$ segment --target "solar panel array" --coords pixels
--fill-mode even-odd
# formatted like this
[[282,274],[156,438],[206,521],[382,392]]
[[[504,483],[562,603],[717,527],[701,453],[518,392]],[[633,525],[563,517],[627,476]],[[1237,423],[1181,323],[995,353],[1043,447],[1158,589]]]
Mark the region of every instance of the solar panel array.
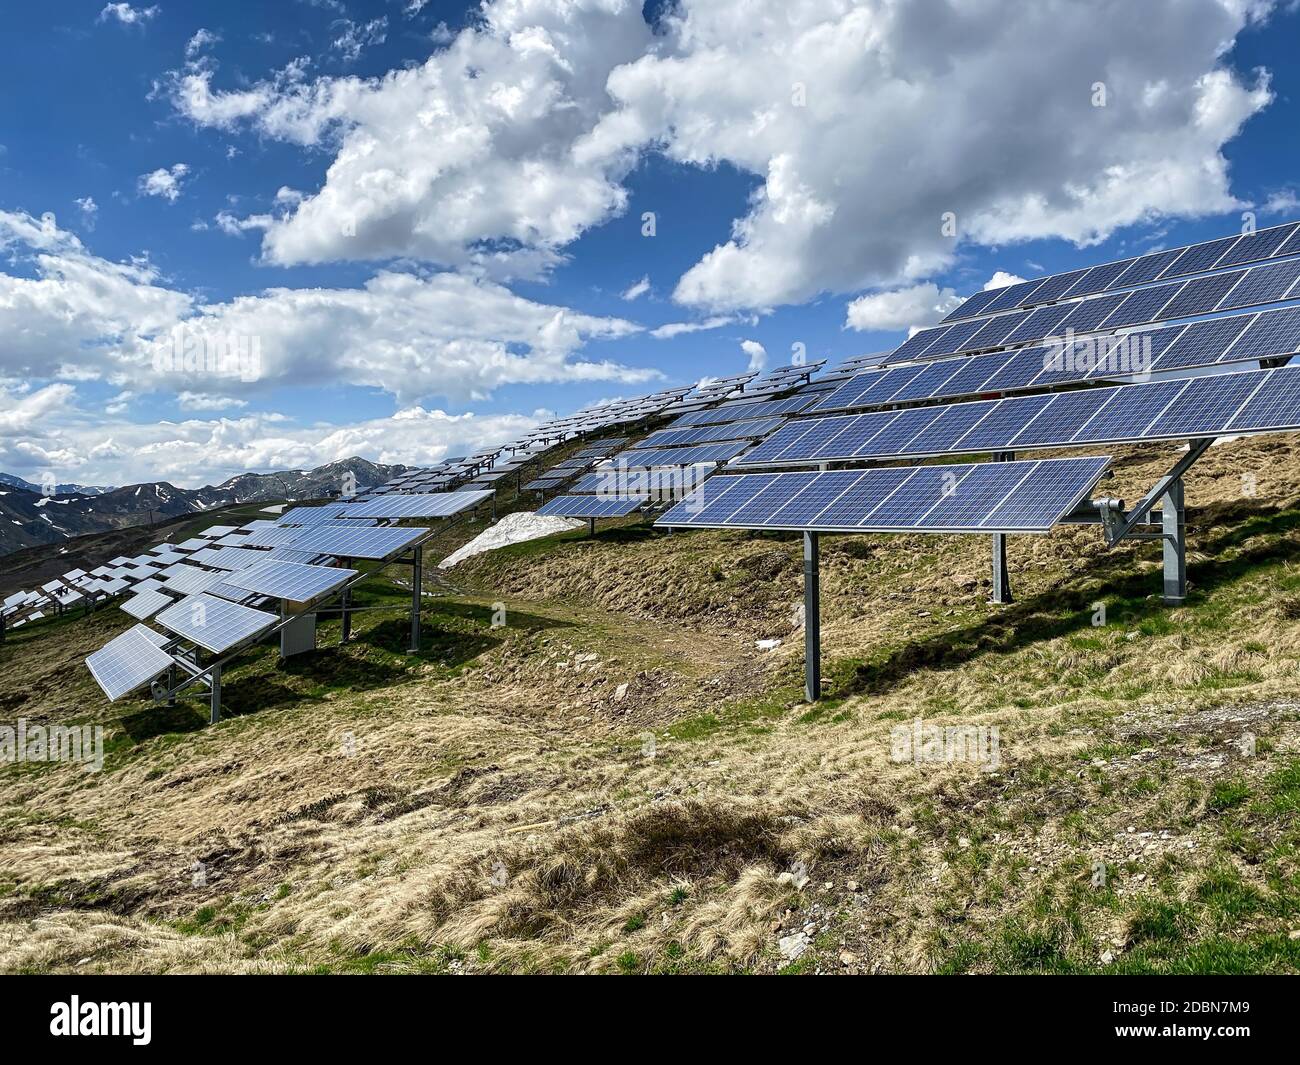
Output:
[[784,427],[738,461],[740,465],[755,466],[989,452],[1087,444],[1177,440],[1300,429],[1300,368],[1277,368],[1079,391],[802,420]]
[[334,591],[357,575],[358,571],[346,568],[303,564],[289,561],[267,560],[228,577],[228,582],[236,587],[261,595],[298,602],[309,602]]
[[189,596],[158,614],[155,619],[158,624],[179,636],[217,654],[227,651],[275,625],[279,619],[277,615],[228,601],[205,592]]
[[166,672],[174,663],[172,657],[157,646],[150,631],[144,625],[136,625],[87,657],[86,662],[94,678],[112,702]]
[[1100,478],[1110,460],[1106,456],[1048,460],[818,472],[743,474],[715,478],[663,515],[655,524],[668,527],[738,528],[832,532],[877,532],[1012,533],[1045,532],[1076,508]]
[[1071,271],[975,294],[947,316],[943,322],[952,322],[1003,311],[1025,308],[1163,280],[1188,277],[1195,274],[1300,253],[1300,223],[1291,222],[1252,233],[1227,237]]
[[645,504],[645,498],[595,495],[565,495],[554,498],[538,509],[537,513],[541,515],[549,515],[588,518],[606,518],[627,516]]

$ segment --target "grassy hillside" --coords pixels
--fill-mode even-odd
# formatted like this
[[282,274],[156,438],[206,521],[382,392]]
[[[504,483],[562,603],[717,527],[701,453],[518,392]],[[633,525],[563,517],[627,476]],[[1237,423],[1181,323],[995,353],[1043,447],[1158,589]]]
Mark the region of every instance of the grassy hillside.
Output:
[[[7,971],[525,971],[1292,972],[1300,970],[1300,449],[1284,437],[1218,446],[1188,476],[1192,598],[1178,610],[1161,607],[1157,543],[1104,551],[1094,528],[1012,540],[1013,606],[989,606],[987,539],[913,536],[827,538],[822,552],[826,698],[812,708],[801,700],[800,572],[796,537],[733,532],[664,534],[638,522],[506,548],[429,577],[424,647],[405,654],[405,589],[375,581],[353,643],[337,647],[337,622],[324,625],[321,651],[286,663],[257,648],[226,676],[229,720],[209,729],[197,704],[166,710],[138,698],[107,706],[80,659],[131,620],[116,610],[25,627],[0,646],[2,720],[103,722],[109,738],[103,773],[52,765],[0,767],[0,967]],[[916,721],[997,728],[998,765],[894,761],[893,729]],[[1173,447],[1119,458],[1108,493],[1133,499],[1177,457]],[[466,523],[443,534],[439,554],[483,528]]]

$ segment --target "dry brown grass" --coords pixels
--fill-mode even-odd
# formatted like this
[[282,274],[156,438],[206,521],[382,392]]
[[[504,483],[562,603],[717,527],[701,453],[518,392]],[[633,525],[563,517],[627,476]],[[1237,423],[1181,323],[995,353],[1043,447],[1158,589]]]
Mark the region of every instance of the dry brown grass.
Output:
[[[1157,549],[1145,545],[1103,552],[1093,530],[1069,528],[1012,545],[1016,607],[987,606],[987,543],[979,538],[857,538],[828,541],[824,556],[824,645],[841,701],[808,717],[797,699],[799,570],[793,541],[731,532],[597,540],[520,553],[505,565],[485,555],[455,571],[476,604],[500,598],[551,626],[501,635],[456,672],[428,664],[389,682],[287,702],[203,730],[154,734],[120,745],[99,777],[62,767],[0,773],[0,967],[8,971],[277,971],[310,968],[614,971],[775,968],[774,940],[819,913],[831,945],[813,952],[834,966],[839,943],[848,943],[865,969],[924,971],[937,963],[954,934],[991,935],[1005,917],[1098,853],[1123,864],[1128,826],[1169,831],[1189,885],[1214,841],[1205,781],[1247,767],[1204,759],[1232,743],[1241,728],[1207,723],[1225,706],[1279,707],[1294,696],[1300,661],[1300,623],[1268,584],[1292,576],[1297,540],[1270,522],[1300,499],[1300,466],[1291,443],[1255,440],[1214,449],[1189,480],[1197,580],[1219,580],[1203,607],[1166,613],[1144,603],[1158,588]],[[62,721],[84,709],[122,731],[76,663],[116,622],[106,615],[67,626],[59,640],[23,648],[21,675],[1,656],[5,715]],[[915,718],[999,728],[1004,764],[996,774],[958,763],[919,766],[890,759],[890,729]],[[1110,493],[1133,498],[1174,458],[1173,448],[1154,458],[1121,457]],[[1296,750],[1294,713],[1269,708],[1249,724],[1278,754]],[[1097,913],[1064,947],[1121,934],[1123,918]],[[1110,598],[1120,615],[1094,630],[1090,604]],[[1241,469],[1257,471],[1257,496],[1241,496]],[[759,655],[754,638],[783,637],[779,650]],[[811,876],[801,891],[781,875],[801,868]],[[1133,790],[1159,764],[1157,788]],[[641,751],[645,734],[655,734],[654,758]]]

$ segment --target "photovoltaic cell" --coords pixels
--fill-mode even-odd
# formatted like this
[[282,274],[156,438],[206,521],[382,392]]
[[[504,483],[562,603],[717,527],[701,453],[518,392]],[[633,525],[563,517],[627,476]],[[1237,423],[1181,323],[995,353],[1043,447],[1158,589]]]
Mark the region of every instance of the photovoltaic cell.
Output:
[[1044,279],[1037,279],[1013,284],[1002,289],[996,299],[989,302],[983,309],[985,313],[996,313],[1021,307],[1028,301],[1033,291],[1042,284]]
[[645,503],[645,498],[592,495],[564,495],[551,500],[536,512],[542,515],[594,518],[619,517],[629,515]]
[[1300,260],[1292,260],[1255,268],[1246,272],[1245,276],[1224,296],[1216,309],[1220,311],[1260,305],[1285,299],[1300,277]]
[[1099,398],[1097,414],[1070,439],[1074,444],[1112,440],[1132,436],[1139,439],[1147,427],[1186,385],[1186,380],[1158,382],[1150,385],[1114,388],[1106,390],[1111,395]]
[[121,604],[123,610],[132,616],[143,621],[165,607],[171,605],[175,600],[170,596],[161,591],[155,590],[147,590],[138,593]]
[[1109,461],[1104,457],[819,473],[780,473],[718,478],[731,484],[708,500],[692,496],[667,512],[657,524],[668,526],[808,529],[813,531],[870,532],[928,531],[933,532],[1045,531],[1073,509],[1096,482]]
[[1258,374],[1233,374],[1191,379],[1187,388],[1149,428],[1148,436],[1172,436],[1195,435],[1226,426],[1236,412],[1262,382]]
[[1226,318],[1208,320],[1189,324],[1170,348],[1153,362],[1153,369],[1164,370],[1181,367],[1212,364],[1218,360],[1237,337],[1244,331],[1250,320],[1249,316],[1235,316]]
[[1072,330],[1077,333],[1091,332],[1099,328],[1101,323],[1128,297],[1123,293],[1112,293],[1078,303],[1072,314],[1062,323],[1061,330]]
[[1159,320],[1187,317],[1212,312],[1225,294],[1241,279],[1243,271],[1232,271],[1187,282],[1177,296],[1164,307],[1158,316]]
[[1243,236],[1219,261],[1216,265],[1222,267],[1264,260],[1272,256],[1299,227],[1295,222],[1279,226],[1273,227]]
[[1006,287],[977,292],[969,297],[944,319],[944,323],[972,317],[981,313],[984,309],[1006,291]]
[[1260,359],[1275,355],[1300,352],[1300,308],[1288,308],[1260,314],[1222,357],[1228,361]]
[[1082,268],[1061,274],[1049,276],[1039,288],[1034,291],[1030,304],[1043,304],[1058,300],[1084,276],[1090,268]]
[[1133,258],[1099,265],[1089,269],[1065,294],[1065,298],[1072,298],[1102,292],[1133,263]]
[[1111,283],[1110,288],[1122,288],[1146,283],[1156,279],[1181,255],[1184,249],[1174,248],[1148,254],[1137,259]]
[[1124,300],[1102,323],[1104,328],[1111,329],[1147,323],[1158,320],[1160,310],[1176,296],[1184,283],[1174,282],[1133,291]]
[[984,450],[989,447],[1001,448],[1006,446],[1006,442],[1024,428],[1028,427],[1054,397],[1048,396],[1032,396],[991,402],[986,416],[971,430],[956,442],[954,449]]
[[137,625],[117,637],[85,659],[88,668],[111,702],[159,676],[173,665],[173,659],[159,648],[154,640],[143,634],[150,632],[145,625]]
[[227,578],[227,583],[249,592],[297,602],[309,602],[333,591],[357,575],[358,571],[345,568],[303,564],[294,562],[267,560]]
[[200,593],[184,599],[158,614],[155,621],[170,631],[216,654],[220,654],[270,628],[279,620],[276,615],[224,600],[207,593]]
[[1055,334],[1061,324],[1076,308],[1077,304],[1063,303],[1037,308],[1006,337],[1005,343],[1012,344],[1035,340]]
[[1227,250],[1240,238],[1234,235],[1190,246],[1174,261],[1166,272],[1165,277],[1178,277],[1196,273],[1211,269]]

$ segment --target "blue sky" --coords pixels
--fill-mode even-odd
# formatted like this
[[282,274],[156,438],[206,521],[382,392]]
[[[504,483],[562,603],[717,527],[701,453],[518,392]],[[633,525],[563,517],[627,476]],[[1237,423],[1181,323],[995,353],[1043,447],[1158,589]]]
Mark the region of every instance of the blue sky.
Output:
[[[891,347],[1000,273],[1024,277],[1236,231],[1249,210],[1265,225],[1297,216],[1296,13],[1263,0],[1152,0],[1143,14],[1116,0],[1043,0],[1033,17],[1011,0],[826,3],[681,4],[675,13],[611,0],[533,0],[478,6],[405,0],[120,4],[67,0],[56,5],[6,5],[0,101],[0,470],[92,484],[167,479],[192,487],[250,469],[311,465],[356,452],[374,460],[417,462],[510,437],[545,413],[746,369],[757,341],[774,367],[797,349],[832,359]],[[263,370],[256,380],[159,374],[155,357],[178,327],[209,341],[214,333],[256,337]],[[940,233],[943,212],[956,212],[958,236]],[[655,235],[642,236],[644,213],[654,213]]]

